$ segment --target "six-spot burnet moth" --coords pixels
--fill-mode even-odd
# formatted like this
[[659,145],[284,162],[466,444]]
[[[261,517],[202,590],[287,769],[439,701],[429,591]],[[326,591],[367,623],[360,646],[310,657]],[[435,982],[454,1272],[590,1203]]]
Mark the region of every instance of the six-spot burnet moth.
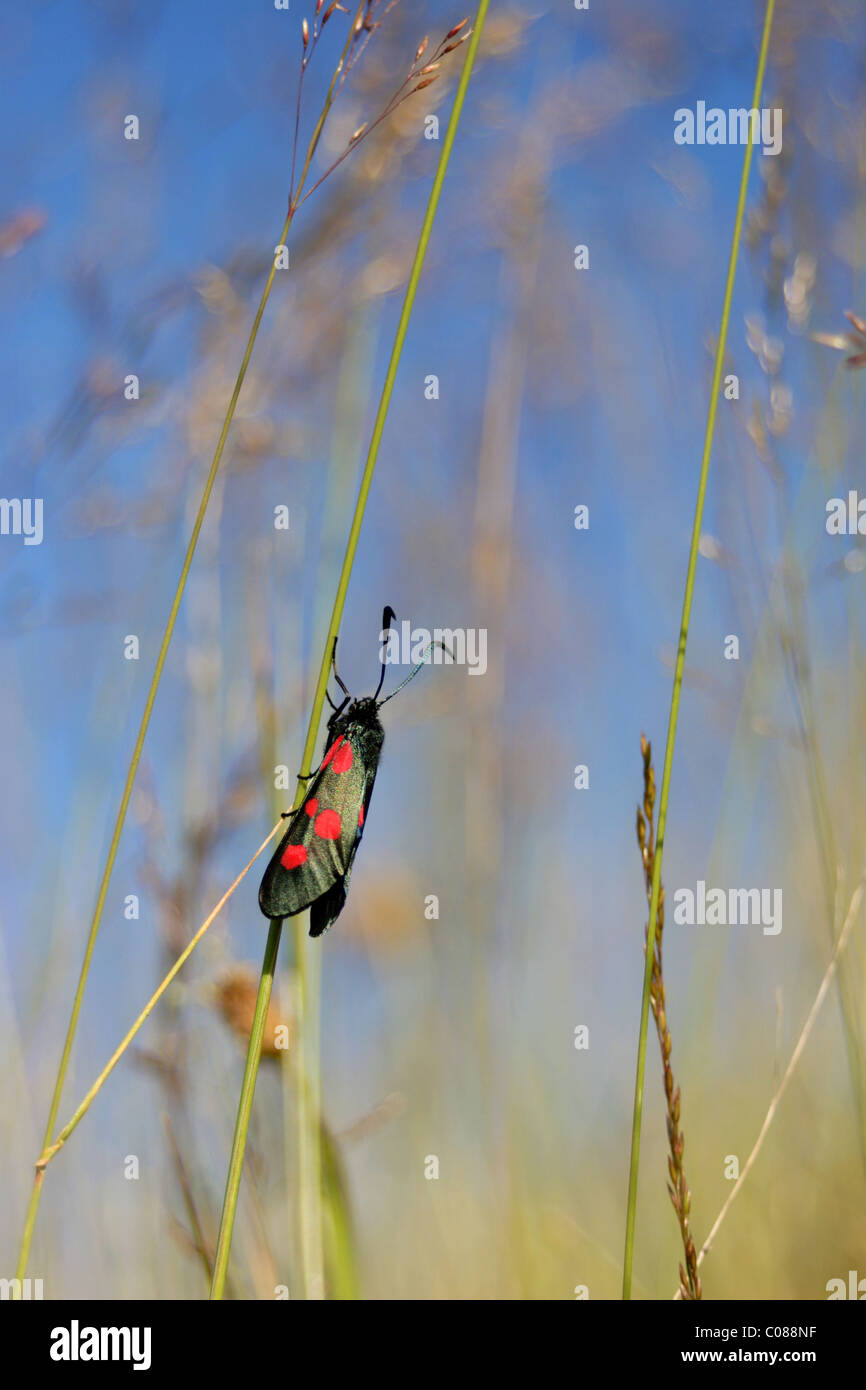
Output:
[[[333,712],[327,726],[326,750],[321,764],[305,789],[303,802],[291,817],[286,831],[263,876],[259,892],[260,909],[270,919],[290,917],[310,908],[310,936],[318,937],[337,919],[345,904],[352,867],[367,818],[371,796],[384,741],[384,731],[377,711],[417,674],[433,646],[439,645],[454,658],[442,642],[432,642],[408,676],[382,701],[377,700],[385,678],[385,644],[379,683],[373,696],[353,700],[336,670],[336,638],[331,660],[335,679],[345,697],[338,706],[327,696]],[[396,614],[387,606],[382,617],[383,644]]]

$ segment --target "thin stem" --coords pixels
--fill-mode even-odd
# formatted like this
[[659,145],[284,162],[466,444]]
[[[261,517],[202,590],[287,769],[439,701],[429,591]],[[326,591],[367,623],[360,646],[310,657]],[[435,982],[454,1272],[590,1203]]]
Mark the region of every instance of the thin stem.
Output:
[[179,956],[100,1073],[71,1118],[60,1132],[52,1144],[46,1145],[36,1164],[37,1175],[41,1175],[55,1155],[63,1146],[88,1109],[122,1056],[161,998],[247,873],[270,842],[285,825],[282,815],[259,848],[223,895]]
[[223,1297],[238,1194],[260,1055],[271,994],[283,919],[275,919],[270,922],[240,1098],[216,1252],[210,1294],[211,1299],[218,1300]]
[[200,1258],[208,1285],[212,1276],[211,1258],[199,1217],[195,1199],[177,1139],[175,1135],[168,1114],[164,1118],[164,1125],[190,1228],[194,1250]]
[[[672,1040],[667,1018],[666,993],[663,969],[664,891],[662,887],[659,896],[656,942],[650,1001],[660,1047],[667,1114],[669,1194],[676,1213],[683,1243],[684,1261],[679,1266],[683,1296],[691,1300],[701,1300],[702,1290],[697,1268],[694,1243],[690,1228],[691,1197],[685,1172],[683,1157],[685,1138],[680,1126],[681,1112],[681,1092],[675,1081],[671,1062]],[[642,733],[641,740],[644,782],[644,799],[637,812],[637,837],[644,869],[647,897],[650,895],[655,851],[653,821],[656,788],[650,743]]]
[[[303,784],[310,774],[324,702],[334,640],[338,634],[369,492],[415,297],[488,7],[489,0],[480,0],[474,30],[469,43],[413,260],[353,516],[323,652],[303,751],[300,775]],[[222,1213],[211,1295],[215,1299],[222,1298],[240,1182],[249,1117],[259,1061],[261,1035],[256,1043],[255,1023],[248,1052]],[[297,921],[299,982],[303,1011],[298,1021],[299,1031],[305,1028],[304,1012],[310,1007],[309,972],[306,966],[305,916]],[[271,921],[256,1016],[265,990],[268,998],[280,933],[280,921]],[[314,1223],[321,1224],[321,1171],[314,1154],[320,1152],[317,1139],[313,1154],[313,1169],[309,1175]],[[310,1117],[307,1085],[299,1088],[301,1130],[313,1118],[318,1128],[318,1116]],[[298,186],[300,193],[310,156]],[[300,802],[302,786],[295,801]],[[317,1095],[317,1080],[312,1095]]]
[[[659,807],[656,850],[653,869],[635,1084],[624,1257],[622,1298],[630,1299],[631,1289],[648,1019],[669,792],[684,664],[704,506],[736,271],[752,156],[751,138],[745,148],[720,326],[715,356],[697,499],[690,548],[667,734]],[[770,38],[775,0],[767,0],[763,32],[752,103],[753,108],[759,109]]]
[[299,76],[296,109],[296,114],[293,143],[289,196],[289,206],[293,207],[294,193],[294,186],[297,151],[300,127],[301,103],[304,77],[306,69],[306,57],[302,61],[301,71]]
[[[49,1145],[54,1129],[67,1073],[92,958],[121,837],[144,743],[186,583],[228,435],[266,305],[277,273],[274,258],[253,322],[203,492],[171,606],[128,770],[103,872],[67,1030],[43,1139],[43,1149]],[[25,1276],[42,1188],[42,1177],[37,1173],[28,1208],[19,1256],[17,1277],[21,1279]],[[279,244],[284,244],[294,213],[290,208],[279,238]]]
[[410,96],[413,92],[405,92],[404,89],[416,74],[411,74],[404,81],[383,109],[379,116],[367,125],[360,136],[350,143],[303,195],[298,198],[295,207],[300,207],[354,150],[381,124],[387,119],[400,104]]
[[[834,868],[837,861],[835,841],[810,687],[802,662],[798,660],[790,642],[782,641],[780,645],[791,692],[791,696],[806,762],[806,777],[824,883],[825,914],[831,944],[835,941],[836,921],[835,917],[836,891]],[[857,1116],[857,1125],[861,1161],[866,1168],[866,1096],[864,1092],[863,1060],[858,1038],[856,992],[849,976],[848,963],[843,961],[839,967],[837,985],[849,1074]],[[787,565],[783,565],[782,586],[788,609],[788,625],[802,639],[798,610],[792,599],[790,574]]]
[[355,26],[365,7],[365,0],[362,0],[351,26],[337,66],[333,75],[325,100],[310,141],[302,170],[294,196],[294,203],[290,209],[290,213],[297,208],[307,175],[328,116],[336,96],[337,81],[355,36]]
[[305,1299],[322,1300],[325,1294],[323,1233],[323,1208],[321,1134],[322,1121],[320,1047],[321,954],[307,935],[307,915],[303,914],[295,922],[295,943],[297,966],[297,1049],[298,1175],[301,1266]]
[[[772,1098],[756,1141],[734,1186],[731,1190],[697,1256],[697,1267],[701,1265],[713,1242],[734,1200],[738,1194],[761,1149],[783,1095],[800,1059],[840,961],[841,956],[859,912],[863,895],[864,883],[862,879],[853,895],[845,922],[838,937],[833,954],[782,1079]],[[674,1299],[682,1297],[679,1289]]]
[[[405,101],[417,91],[418,87],[405,90],[414,79],[421,76],[422,68],[418,67],[417,58],[407,76],[396,90],[379,115],[363,128],[362,134],[355,140],[350,142],[345,149],[303,195],[298,197],[294,208],[299,208],[354,150]],[[446,55],[442,48],[446,40],[442,40],[430,58],[429,62],[438,62]],[[470,30],[460,42],[469,41],[471,34]]]

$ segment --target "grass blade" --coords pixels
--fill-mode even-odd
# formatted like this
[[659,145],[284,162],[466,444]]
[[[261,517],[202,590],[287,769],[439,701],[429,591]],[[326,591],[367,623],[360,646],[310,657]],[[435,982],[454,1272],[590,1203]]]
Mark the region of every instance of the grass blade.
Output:
[[[670,782],[699,544],[733,293],[753,150],[751,139],[745,148],[719,333],[715,355],[696,506],[692,532],[672,693],[659,805],[656,852],[654,857],[635,1084],[623,1272],[623,1299],[630,1299],[631,1288],[648,1018],[657,925],[660,884]],[[767,1],[752,103],[753,109],[760,109],[762,91],[775,4],[775,0]]]
[[[49,1147],[56,1121],[67,1073],[93,954],[122,833],[144,744],[185,587],[235,411],[261,322],[277,271],[273,262],[256,312],[210,468],[205,483],[195,521],[172,602],[129,765],[97,897],[59,1065],[43,1140],[43,1150]],[[37,1171],[28,1207],[19,1255],[17,1279],[25,1277],[39,1204],[45,1169]],[[285,243],[293,215],[290,207],[277,244]]]
[[[337,637],[375,466],[420,277],[488,7],[489,0],[480,1],[413,260],[353,516],[323,652],[301,763],[301,785],[295,804],[300,804],[304,784],[310,775],[324,703],[334,641]],[[269,928],[256,1013],[239,1104],[220,1225],[210,1298],[223,1298],[233,1228],[267,1006],[281,931],[281,920],[273,920]],[[305,1077],[299,1087],[301,1145],[308,1145],[302,1192],[302,1227],[307,1223],[308,1239],[321,1249],[321,1153],[318,1114],[310,1114],[318,1089],[318,1078]],[[303,1005],[298,1025],[302,1048],[311,1002],[305,914],[296,923],[300,996]],[[319,1278],[316,1269],[307,1269],[307,1291]]]

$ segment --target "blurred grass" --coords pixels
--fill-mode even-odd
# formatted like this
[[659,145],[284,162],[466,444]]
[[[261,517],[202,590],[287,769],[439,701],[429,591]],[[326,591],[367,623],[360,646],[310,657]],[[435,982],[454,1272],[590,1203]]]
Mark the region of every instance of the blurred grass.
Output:
[[[568,1297],[584,1282],[593,1297],[618,1297],[642,887],[633,849],[634,739],[643,723],[659,728],[671,678],[664,647],[675,621],[687,505],[682,486],[710,376],[701,341],[715,313],[702,267],[718,209],[731,203],[720,165],[688,155],[674,184],[667,126],[656,142],[652,122],[708,82],[704,22],[628,8],[604,16],[585,48],[560,16],[493,9],[482,54],[473,182],[461,165],[429,271],[443,298],[421,291],[428,329],[412,340],[345,630],[347,668],[363,672],[384,595],[415,621],[490,624],[494,680],[448,688],[436,671],[393,709],[372,830],[328,959],[322,1007],[324,1108],[351,1202],[358,1288],[364,1297]],[[799,664],[809,678],[836,854],[850,889],[863,860],[863,578],[821,534],[823,502],[858,478],[863,380],[789,324],[783,286],[801,249],[818,257],[809,327],[837,328],[844,307],[862,308],[862,96],[831,79],[822,44],[856,57],[862,38],[856,14],[780,5],[771,80],[787,101],[785,195],[739,279],[729,349],[743,399],[723,413],[707,518],[721,557],[702,555],[665,868],[668,891],[694,881],[783,883],[786,927],[775,944],[710,933],[679,937],[665,968],[689,1125],[687,1161],[698,1243],[726,1198],[725,1155],[746,1157],[828,960],[826,893],[782,641],[790,640],[778,580],[790,553],[804,593],[796,632]],[[374,143],[298,232],[298,274],[266,325],[229,455],[195,614],[182,621],[121,856],[67,1094],[89,1083],[168,951],[217,897],[264,803],[250,608],[271,670],[260,688],[279,691],[276,761],[297,765],[302,675],[319,643],[315,599],[334,515],[326,498],[339,364],[357,352],[357,415],[364,416],[408,258],[419,185],[431,165],[408,119],[389,148]],[[191,465],[219,425],[233,349],[264,255],[226,241],[183,245],[183,275],[118,295],[110,255],[97,268],[110,288],[110,332],[81,328],[82,382],[94,348],[110,345],[120,363],[147,347],[154,393],[134,422],[95,393],[55,427],[84,441],[50,464],[67,497],[60,588],[2,592],[15,654],[2,695],[11,802],[5,842],[18,893],[4,906],[0,1025],[9,1064],[0,1082],[7,1264],[14,1249],[62,1021],[57,1014],[80,935],[135,685],[103,655],[119,631],[143,631],[178,536],[170,519],[188,507]],[[169,1108],[206,1243],[212,1246],[240,1063],[236,1041],[206,992],[228,963],[261,955],[255,894],[234,905],[141,1047],[165,1057],[165,1075],[128,1060],[46,1188],[32,1265],[52,1296],[201,1297],[201,1258],[176,1228],[191,1224],[158,1117]],[[863,1180],[839,1019],[826,1005],[763,1153],[702,1271],[707,1297],[822,1298],[827,1279],[863,1265]],[[291,1069],[263,1072],[234,1252],[235,1297],[272,1297],[275,1280],[298,1295],[298,1230],[286,1204],[285,1159],[298,1140],[281,1098]],[[666,1205],[664,1109],[652,1079],[647,1094],[634,1296],[669,1298],[676,1282],[677,1228]],[[750,413],[775,421],[769,394],[780,383],[794,392],[787,432],[755,439]],[[776,372],[747,344],[747,318],[759,312],[786,352]],[[595,510],[584,550],[563,546],[571,506],[587,499]],[[576,286],[562,248],[594,236],[594,271]],[[592,801],[576,809],[567,772],[577,759],[592,761]],[[289,545],[262,531],[273,504],[292,503]],[[42,736],[49,713],[75,757],[71,774]],[[859,927],[848,950],[861,1001],[866,949]],[[188,364],[175,380],[167,342],[188,333]],[[570,1047],[575,1023],[591,1025],[588,1065]],[[441,402],[424,403],[418,383],[431,370],[441,375]],[[477,730],[488,712],[490,757],[471,762]],[[725,632],[741,634],[741,662],[719,662]],[[141,922],[122,921],[123,896],[141,893]],[[470,886],[484,913],[477,940],[465,904]],[[142,1156],[139,1182],[120,1177],[127,1153]],[[45,678],[47,644],[70,689]],[[666,298],[685,280],[694,316]],[[41,246],[35,238],[3,270],[16,272]],[[440,894],[440,921],[424,919],[423,896]],[[426,1154],[440,1155],[440,1181],[423,1179]],[[495,800],[488,826],[463,811]],[[161,867],[163,888],[141,877],[142,863]],[[643,208],[639,239],[628,221],[638,196]]]

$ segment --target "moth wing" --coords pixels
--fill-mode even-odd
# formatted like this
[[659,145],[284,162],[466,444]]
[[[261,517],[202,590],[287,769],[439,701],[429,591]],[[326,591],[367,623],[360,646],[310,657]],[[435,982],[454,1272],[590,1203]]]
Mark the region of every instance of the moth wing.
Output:
[[262,912],[270,918],[294,916],[308,908],[346,876],[357,846],[360,813],[369,801],[368,773],[351,732],[332,743],[319,770],[305,792],[304,801],[292,817],[288,827],[264,874],[259,891],[259,901]]
[[310,936],[317,937],[330,927],[340,914],[346,901],[354,858],[361,840],[371,797],[375,776],[375,770],[365,769],[364,791],[353,833],[349,834],[351,826],[345,827],[347,834],[341,838],[338,852],[342,869],[329,889],[311,905]]
[[[328,886],[320,883],[318,874],[309,860],[307,843],[310,833],[310,818],[305,809],[312,797],[317,796],[325,770],[322,766],[307,786],[303,803],[290,818],[286,829],[264,873],[259,890],[259,902],[262,913],[271,918],[291,916],[305,909]],[[295,854],[287,857],[290,848],[294,848]],[[294,858],[293,868],[288,867]]]

